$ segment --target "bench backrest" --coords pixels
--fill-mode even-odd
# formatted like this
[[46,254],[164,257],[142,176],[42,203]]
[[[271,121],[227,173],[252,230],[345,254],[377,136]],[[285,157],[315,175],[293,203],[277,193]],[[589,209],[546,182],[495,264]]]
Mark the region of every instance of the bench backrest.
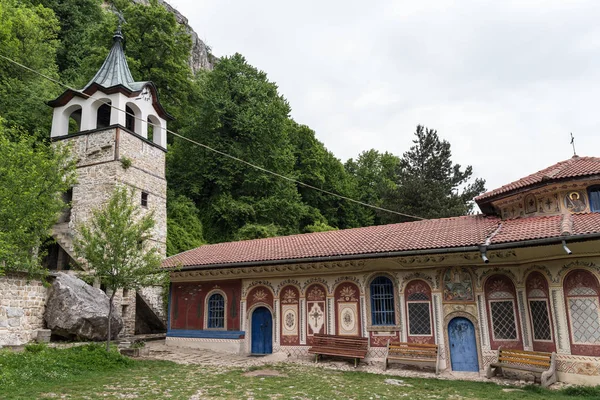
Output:
[[546,368],[550,368],[552,353],[507,349],[498,348],[498,362],[506,363],[519,364],[532,365]]
[[367,350],[368,346],[368,338],[358,337],[354,337],[334,335],[328,335],[318,334],[313,337],[313,346],[318,347],[330,347]]
[[418,358],[437,358],[438,352],[438,344],[423,344],[403,342],[394,342],[388,341],[387,347],[388,351],[388,355],[394,355]]

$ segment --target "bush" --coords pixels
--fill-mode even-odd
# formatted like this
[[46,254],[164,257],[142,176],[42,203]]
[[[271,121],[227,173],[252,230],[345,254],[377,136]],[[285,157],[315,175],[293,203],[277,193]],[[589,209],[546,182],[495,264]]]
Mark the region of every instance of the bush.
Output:
[[66,380],[74,376],[101,371],[117,370],[133,365],[134,361],[121,355],[116,348],[111,348],[111,352],[107,352],[102,344],[90,344],[64,349],[49,348],[42,344],[32,344],[26,346],[25,352],[17,353],[10,351],[0,351],[0,393],[4,390],[21,385],[30,385],[36,382],[57,381]]
[[48,347],[46,343],[30,343],[25,346],[25,351],[27,352],[34,353],[38,353],[42,351],[47,349]]
[[589,400],[600,399],[600,386],[592,386],[594,387],[586,386],[570,386],[563,389],[562,392],[566,395],[574,397],[581,397],[585,398]]

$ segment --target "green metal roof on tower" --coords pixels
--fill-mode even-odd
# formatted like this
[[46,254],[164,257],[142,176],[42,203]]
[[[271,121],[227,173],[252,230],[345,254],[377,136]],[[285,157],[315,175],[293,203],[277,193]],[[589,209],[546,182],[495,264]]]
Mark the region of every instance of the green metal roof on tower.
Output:
[[121,85],[132,91],[139,91],[149,82],[135,82],[127,63],[122,44],[124,38],[119,27],[113,37],[113,45],[107,57],[101,67],[96,74],[85,87],[84,90],[95,83],[105,88],[109,88]]

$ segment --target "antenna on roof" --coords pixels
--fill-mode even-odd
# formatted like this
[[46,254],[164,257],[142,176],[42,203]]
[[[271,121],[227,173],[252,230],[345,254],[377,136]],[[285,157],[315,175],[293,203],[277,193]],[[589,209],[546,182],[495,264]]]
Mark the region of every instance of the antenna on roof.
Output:
[[572,132],[570,133],[571,139],[570,143],[573,147],[573,156],[576,157],[577,157],[577,155],[575,147],[575,139],[572,133]]

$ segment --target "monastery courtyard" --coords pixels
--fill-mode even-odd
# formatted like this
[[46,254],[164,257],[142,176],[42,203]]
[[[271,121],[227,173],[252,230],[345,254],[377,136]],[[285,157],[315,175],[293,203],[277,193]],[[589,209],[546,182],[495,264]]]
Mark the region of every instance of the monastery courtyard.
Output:
[[[51,376],[47,379],[33,376],[27,384],[12,388],[2,387],[3,376],[0,372],[0,389],[3,399],[59,398],[64,399],[307,399],[600,399],[600,392],[595,388],[584,388],[558,382],[546,390],[526,380],[494,378],[490,381],[478,373],[443,372],[436,377],[434,371],[393,365],[384,373],[380,362],[362,363],[355,369],[348,360],[326,358],[315,365],[311,358],[289,358],[280,352],[262,357],[242,356],[207,350],[165,346],[164,341],[146,342],[150,355],[133,360],[122,368],[85,372],[78,375]],[[46,361],[52,357],[42,351],[39,358]],[[19,368],[26,373],[28,367],[23,365]]]

